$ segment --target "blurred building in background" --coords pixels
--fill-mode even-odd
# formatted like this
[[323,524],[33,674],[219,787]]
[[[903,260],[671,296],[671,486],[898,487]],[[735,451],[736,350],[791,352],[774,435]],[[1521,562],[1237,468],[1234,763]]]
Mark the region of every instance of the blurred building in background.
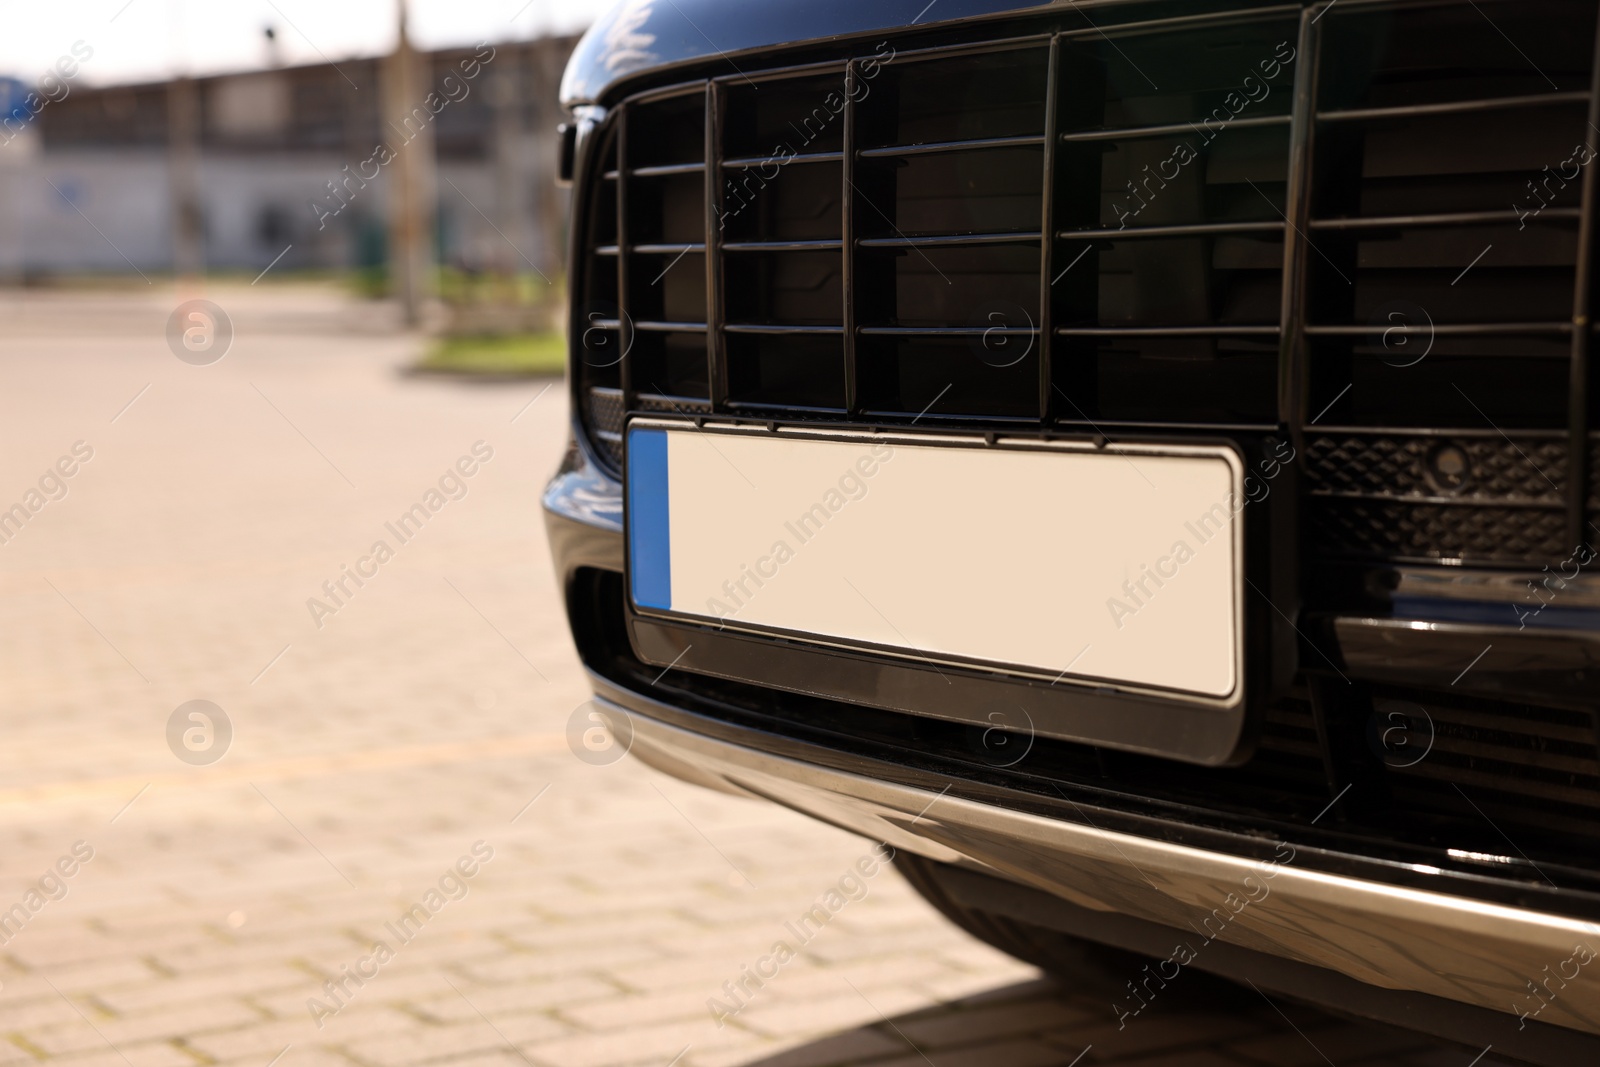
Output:
[[83,273],[259,271],[276,261],[284,269],[379,269],[387,262],[400,153],[428,151],[435,248],[438,262],[470,273],[542,271],[555,278],[562,261],[566,193],[555,186],[559,77],[577,38],[563,37],[420,54],[414,101],[395,108],[391,57],[95,89],[75,85],[67,97],[48,104],[0,149],[0,281],[16,282]]

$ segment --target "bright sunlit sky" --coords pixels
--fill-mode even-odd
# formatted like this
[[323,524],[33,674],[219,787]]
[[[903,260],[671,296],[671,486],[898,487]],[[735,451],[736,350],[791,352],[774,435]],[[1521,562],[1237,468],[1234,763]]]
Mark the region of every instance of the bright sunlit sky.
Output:
[[[84,84],[100,85],[158,79],[180,71],[197,74],[258,68],[268,64],[269,56],[263,30],[268,24],[276,28],[283,61],[290,65],[380,54],[393,47],[398,0],[0,0],[0,73],[33,82],[80,39],[94,48],[94,57],[82,66],[81,78]],[[612,2],[606,0],[409,0],[413,38],[422,47],[433,48],[530,37],[581,30]]]

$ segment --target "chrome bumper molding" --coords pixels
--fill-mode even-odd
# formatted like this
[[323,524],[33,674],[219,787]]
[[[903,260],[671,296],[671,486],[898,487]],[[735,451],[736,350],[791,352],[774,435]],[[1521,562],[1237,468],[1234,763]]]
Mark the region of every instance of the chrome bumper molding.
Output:
[[1333,970],[1369,984],[1430,994],[1512,1014],[1524,1012],[1542,1021],[1600,1035],[1600,961],[1562,981],[1576,954],[1600,955],[1600,924],[1297,868],[1292,847],[1281,845],[1279,861],[1256,861],[1055,820],[838,771],[758,751],[670,726],[601,699],[599,704],[632,723],[632,753],[660,770],[696,783],[778,803],[893,847],[1000,875],[1094,910],[1119,913],[1169,926],[1203,965],[1204,945],[1214,939]]

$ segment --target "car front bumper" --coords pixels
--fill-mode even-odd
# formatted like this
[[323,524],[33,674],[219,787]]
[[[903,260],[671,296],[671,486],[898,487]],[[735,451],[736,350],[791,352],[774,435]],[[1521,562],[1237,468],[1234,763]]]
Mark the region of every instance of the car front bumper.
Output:
[[[1421,884],[1451,885],[1452,873],[1424,865],[1371,862],[1372,879],[1328,870],[1336,851],[1301,843],[1254,840],[1233,855],[1214,837],[1183,843],[1113,829],[1076,804],[1068,818],[1053,818],[992,790],[969,790],[961,780],[894,772],[872,760],[790,741],[777,745],[773,735],[706,719],[607,676],[585,657],[600,707],[629,721],[633,753],[660,770],[702,786],[763,798],[918,855],[999,876],[1090,912],[1128,916],[1174,933],[1201,957],[1241,950],[1330,972],[1405,997],[1431,998],[1500,1013],[1488,1028],[1505,1027],[1504,1038],[1521,1031],[1517,1012],[1539,1013],[1526,1027],[1600,1035],[1600,980],[1586,973],[1555,996],[1534,997],[1533,987],[1569,962],[1580,945],[1600,953],[1600,924],[1574,915],[1416,887]],[[1331,615],[1314,621],[1313,635],[1352,677],[1381,680],[1434,664],[1443,672],[1466,644],[1502,642],[1519,653],[1471,681],[1484,696],[1563,678],[1600,658],[1600,634],[1540,632],[1433,621]],[[558,573],[569,591],[580,568],[622,572],[621,488],[577,444],[544,496],[547,529]],[[1385,866],[1403,875],[1392,884],[1381,880]]]
[[1419,993],[1507,1013],[1513,1031],[1518,1008],[1530,1013],[1544,1003],[1537,1020],[1600,1035],[1600,997],[1577,980],[1547,1003],[1529,995],[1528,983],[1551,972],[1584,944],[1600,949],[1600,926],[1581,920],[1334,875],[1297,866],[1295,848],[1282,842],[1273,860],[1252,860],[1045,817],[793,759],[679,728],[650,715],[652,701],[594,678],[600,704],[612,714],[628,716],[634,755],[667,774],[723,791],[772,801],[867,837],[938,861],[967,866],[1045,891],[1080,908],[1129,916],[1171,929],[1203,967],[1212,940],[1334,971],[1369,985]]

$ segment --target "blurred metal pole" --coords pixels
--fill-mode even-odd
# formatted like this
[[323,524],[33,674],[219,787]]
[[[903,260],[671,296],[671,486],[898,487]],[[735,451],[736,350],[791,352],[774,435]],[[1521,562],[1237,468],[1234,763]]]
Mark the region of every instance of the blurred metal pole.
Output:
[[396,153],[391,190],[390,261],[407,326],[421,325],[424,306],[433,289],[433,225],[436,182],[435,140],[431,114],[424,100],[433,84],[429,57],[417,55],[408,37],[406,0],[398,0],[399,26],[397,46],[384,77],[386,132]]
[[173,268],[180,283],[195,284],[204,270],[204,226],[200,195],[200,91],[193,77],[183,76],[174,79],[169,85],[167,95],[169,191],[171,200]]

